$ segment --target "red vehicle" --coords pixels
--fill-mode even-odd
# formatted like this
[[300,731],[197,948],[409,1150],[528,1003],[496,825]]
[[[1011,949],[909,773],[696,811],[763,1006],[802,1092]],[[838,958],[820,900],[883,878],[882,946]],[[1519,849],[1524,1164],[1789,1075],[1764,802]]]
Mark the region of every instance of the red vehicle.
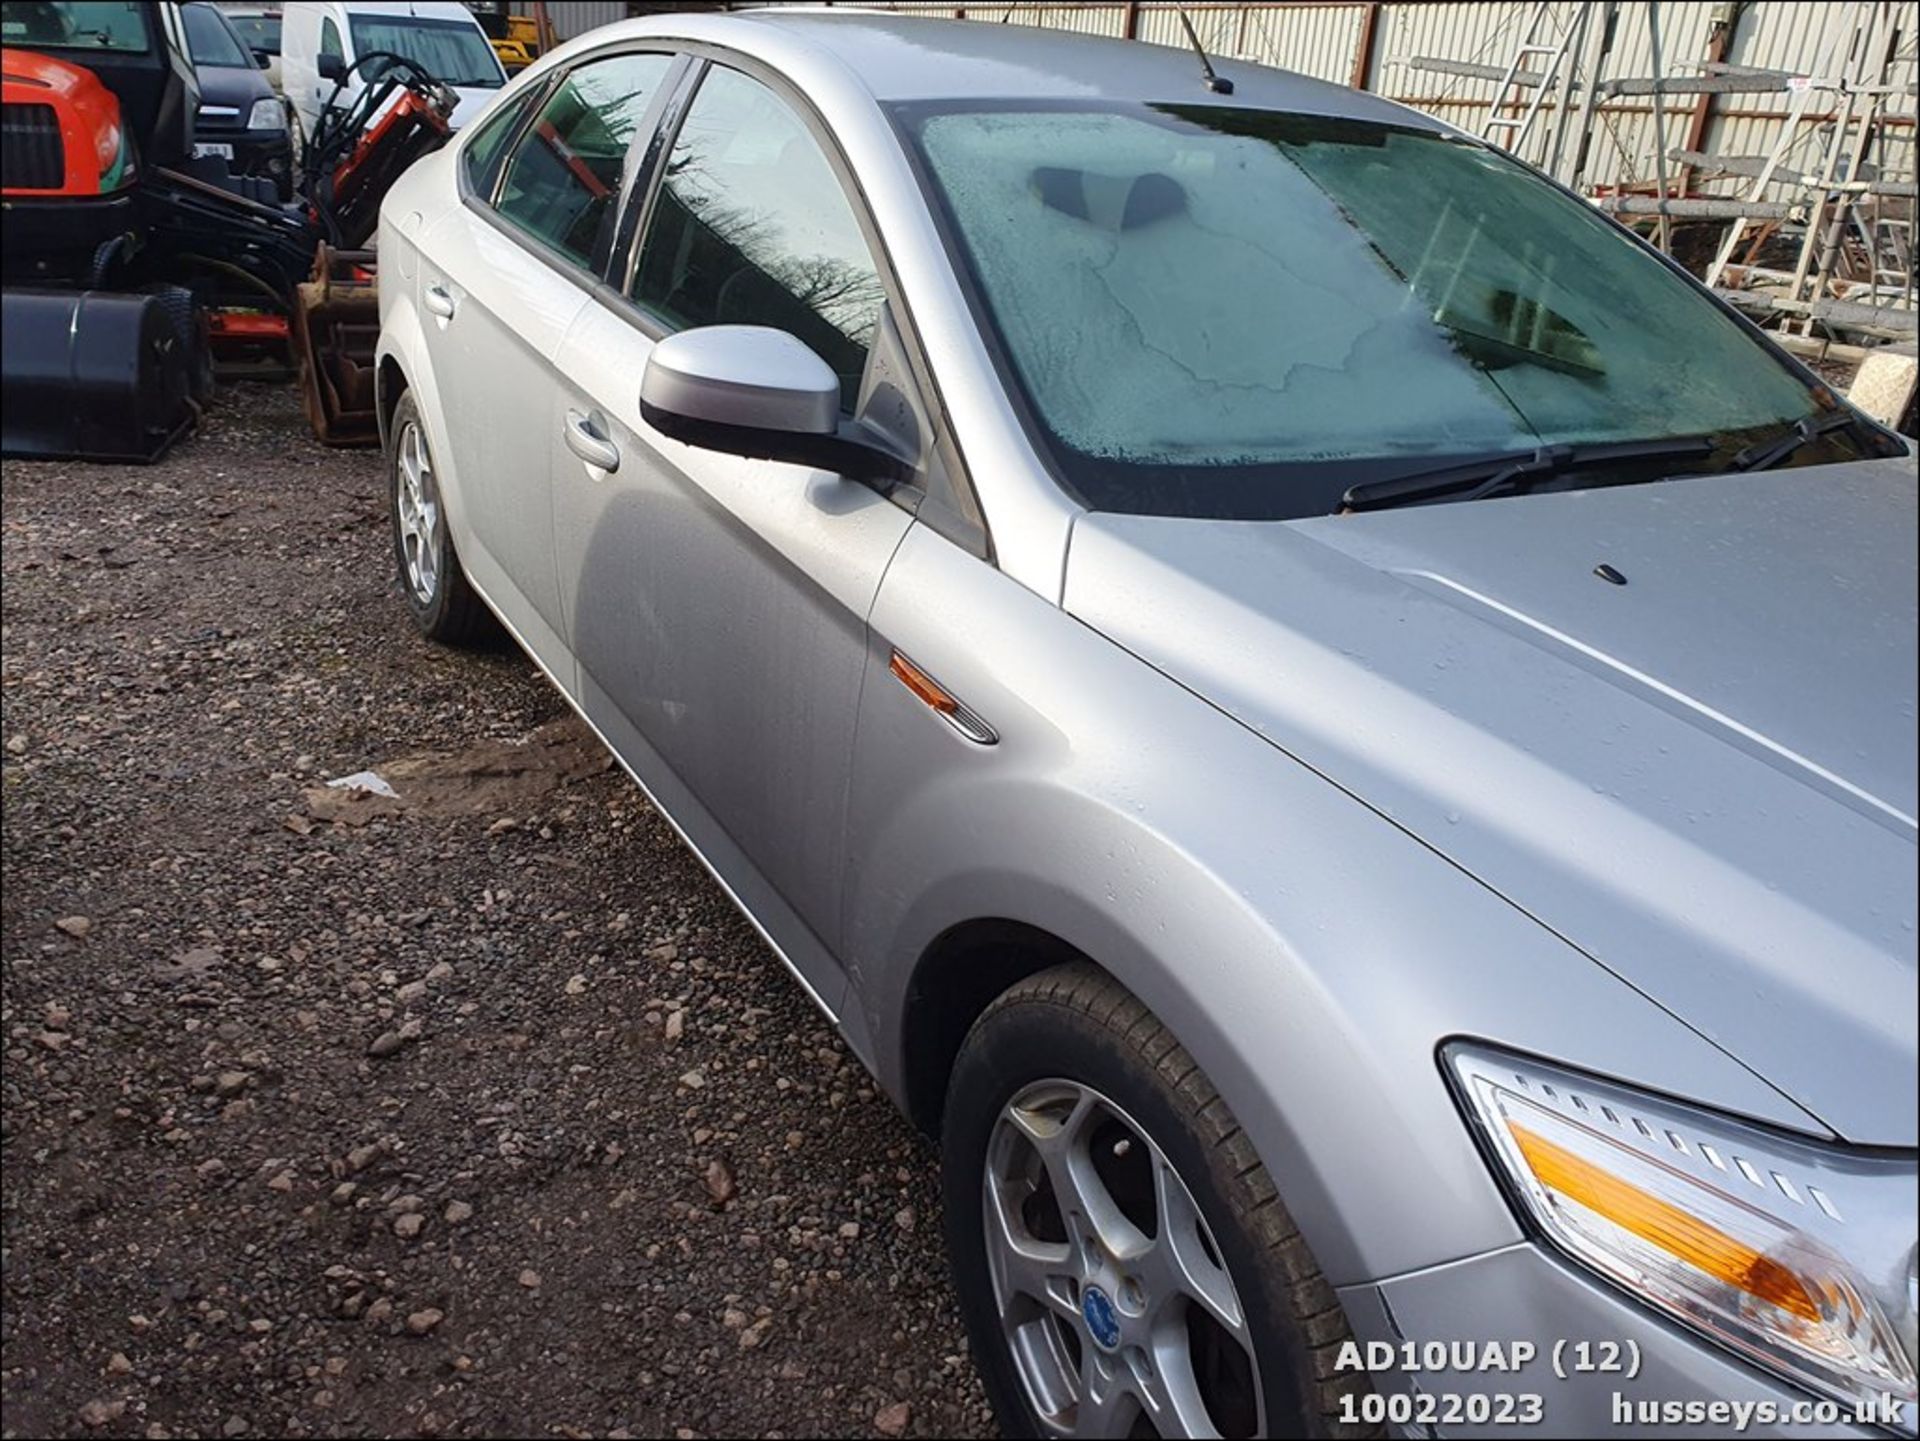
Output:
[[[189,425],[208,380],[208,313],[225,317],[211,329],[215,342],[258,349],[263,329],[287,335],[323,244],[349,249],[366,243],[385,189],[406,165],[444,141],[453,98],[421,71],[396,57],[349,115],[309,145],[298,204],[273,203],[269,184],[231,175],[224,159],[192,156],[198,87],[174,13],[158,0],[0,0],[0,74],[4,75],[4,125],[0,130],[0,273],[4,278],[1,448],[6,454],[152,460]],[[320,347],[336,327],[293,325],[298,340]],[[317,375],[322,365],[306,354],[302,370]],[[335,372],[350,363],[330,355]]]
[[51,55],[8,47],[0,52],[0,102],[4,103],[4,137],[0,151],[0,205],[4,205],[7,272],[58,280],[71,278],[92,259],[94,248],[131,227],[137,166],[119,98],[90,70]]
[[40,52],[4,50],[4,102],[6,109],[6,190],[15,193],[49,191],[72,196],[112,194],[131,178],[131,155],[121,121],[119,100],[89,71]]

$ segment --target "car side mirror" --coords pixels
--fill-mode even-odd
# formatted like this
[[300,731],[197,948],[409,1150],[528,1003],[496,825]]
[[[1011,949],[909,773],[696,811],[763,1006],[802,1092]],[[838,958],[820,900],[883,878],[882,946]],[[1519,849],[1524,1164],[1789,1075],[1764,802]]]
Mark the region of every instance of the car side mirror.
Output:
[[317,73],[323,79],[338,81],[344,77],[346,70],[344,59],[340,56],[332,54],[323,54],[317,57]]
[[267,50],[259,48],[252,48],[251,52],[253,56],[256,67],[263,70],[270,69],[273,57]]
[[643,374],[640,397],[641,417],[658,432],[693,446],[729,454],[828,469],[859,481],[888,483],[909,477],[910,464],[840,425],[841,380],[827,363],[794,335],[767,326],[717,325],[694,328],[666,337],[654,345]]

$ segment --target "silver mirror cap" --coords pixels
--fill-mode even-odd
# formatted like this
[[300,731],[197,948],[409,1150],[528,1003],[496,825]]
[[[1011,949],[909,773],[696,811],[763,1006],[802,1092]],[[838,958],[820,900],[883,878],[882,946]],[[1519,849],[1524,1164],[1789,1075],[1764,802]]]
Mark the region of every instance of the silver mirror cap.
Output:
[[647,408],[692,420],[790,434],[831,436],[837,429],[841,392],[839,376],[814,352],[792,334],[768,327],[743,325],[712,325],[686,330],[660,340],[649,355],[641,385],[641,400]]

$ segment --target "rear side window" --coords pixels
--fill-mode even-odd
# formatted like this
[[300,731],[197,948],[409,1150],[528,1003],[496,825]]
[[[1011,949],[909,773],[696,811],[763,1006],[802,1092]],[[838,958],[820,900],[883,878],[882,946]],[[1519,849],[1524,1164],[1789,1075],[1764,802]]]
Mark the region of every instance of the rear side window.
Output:
[[498,159],[504,147],[512,138],[532,98],[530,93],[504,104],[478,127],[478,131],[467,145],[462,158],[467,184],[474,193],[483,199],[491,197],[491,179]]
[[644,239],[634,286],[634,299],[675,329],[714,324],[761,324],[794,334],[827,361],[841,378],[845,409],[852,412],[885,292],[850,204],[824,154],[798,116],[766,87],[740,73],[715,66],[704,79],[676,139]]
[[572,72],[549,99],[509,156],[498,203],[500,213],[566,258],[584,266],[591,263],[600,241],[609,236],[617,211],[628,149],[637,138],[650,103],[674,62],[664,54],[633,54],[612,57],[585,65]]

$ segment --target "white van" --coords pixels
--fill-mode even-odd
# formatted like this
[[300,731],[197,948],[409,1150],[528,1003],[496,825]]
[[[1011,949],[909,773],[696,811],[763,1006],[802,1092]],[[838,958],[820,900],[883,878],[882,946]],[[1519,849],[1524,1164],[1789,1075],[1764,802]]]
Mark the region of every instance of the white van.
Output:
[[[419,64],[461,96],[450,121],[455,129],[479,112],[507,79],[485,33],[465,5],[446,0],[293,0],[283,8],[281,42],[282,85],[302,138],[313,135],[330,96],[338,109],[351,106],[368,84],[378,78],[378,62],[355,69],[356,62],[378,52],[394,53]],[[348,81],[334,98],[336,82],[344,73]]]

